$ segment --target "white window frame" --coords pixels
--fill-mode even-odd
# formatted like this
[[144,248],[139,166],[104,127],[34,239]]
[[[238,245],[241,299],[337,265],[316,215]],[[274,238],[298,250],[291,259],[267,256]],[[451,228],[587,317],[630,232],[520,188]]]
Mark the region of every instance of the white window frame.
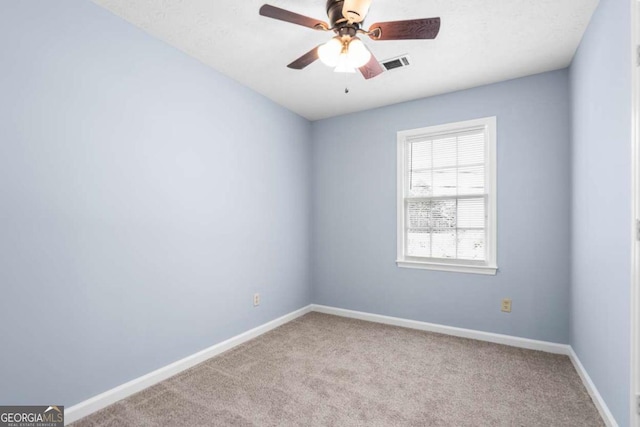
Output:
[[[497,137],[496,128],[497,118],[489,117],[397,132],[397,258],[396,262],[398,267],[493,275],[497,273],[497,211],[496,206],[497,192],[496,177],[497,173],[496,152]],[[486,252],[485,261],[452,260],[431,258],[410,257],[406,255],[405,228],[406,215],[405,210],[405,194],[407,174],[407,148],[409,143],[417,138],[439,136],[469,130],[476,130],[483,127],[485,134],[485,190],[488,198],[486,208],[486,243],[485,248]]]

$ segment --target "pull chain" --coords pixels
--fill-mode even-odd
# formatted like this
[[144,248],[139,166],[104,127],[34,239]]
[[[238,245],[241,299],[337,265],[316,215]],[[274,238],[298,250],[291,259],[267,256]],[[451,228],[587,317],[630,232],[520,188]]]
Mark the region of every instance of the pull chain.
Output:
[[350,73],[344,73],[345,75],[345,94],[349,94],[348,82],[348,78]]

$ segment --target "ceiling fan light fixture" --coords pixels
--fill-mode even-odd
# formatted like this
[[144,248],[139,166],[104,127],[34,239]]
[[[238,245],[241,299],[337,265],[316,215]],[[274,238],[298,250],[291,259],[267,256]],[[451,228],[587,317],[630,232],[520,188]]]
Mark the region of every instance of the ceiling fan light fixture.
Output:
[[368,80],[377,76],[384,72],[384,68],[356,35],[365,34],[373,41],[390,40],[420,40],[435,39],[439,33],[441,21],[440,17],[414,19],[380,22],[371,25],[368,31],[361,28],[370,8],[372,0],[326,0],[326,11],[329,18],[329,23],[306,16],[284,9],[267,4],[262,5],[259,10],[260,15],[266,17],[316,30],[334,33],[338,35],[328,42],[315,47],[291,63],[286,66],[291,69],[301,70],[319,59],[328,66],[334,67],[337,72],[351,72],[358,68],[363,77]]

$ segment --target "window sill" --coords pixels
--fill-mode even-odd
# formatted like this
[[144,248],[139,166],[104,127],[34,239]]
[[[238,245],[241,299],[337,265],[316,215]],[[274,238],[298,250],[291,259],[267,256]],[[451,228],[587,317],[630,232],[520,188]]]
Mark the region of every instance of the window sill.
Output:
[[496,275],[497,271],[497,266],[466,265],[458,264],[451,264],[415,261],[397,260],[396,263],[398,267],[405,268],[423,269],[432,270],[464,273],[490,275]]

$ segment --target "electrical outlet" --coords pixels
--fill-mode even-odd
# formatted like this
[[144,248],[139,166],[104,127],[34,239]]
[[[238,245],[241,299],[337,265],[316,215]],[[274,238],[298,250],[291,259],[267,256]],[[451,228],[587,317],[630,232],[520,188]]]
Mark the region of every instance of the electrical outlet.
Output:
[[254,307],[260,305],[260,295],[259,293],[255,293],[253,297],[253,303]]
[[504,298],[502,301],[501,310],[503,312],[511,312],[512,300],[508,298]]

